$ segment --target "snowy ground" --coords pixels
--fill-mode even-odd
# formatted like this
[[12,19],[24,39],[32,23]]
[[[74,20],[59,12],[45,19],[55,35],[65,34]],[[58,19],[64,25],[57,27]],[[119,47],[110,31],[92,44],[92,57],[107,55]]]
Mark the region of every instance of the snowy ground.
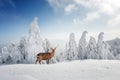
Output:
[[54,64],[48,64],[50,65],[45,64],[41,65],[37,64],[21,64],[5,65],[1,65],[0,68],[0,80],[119,80],[120,78],[120,61],[114,60],[85,60],[81,61],[79,60],[77,61],[65,62]]

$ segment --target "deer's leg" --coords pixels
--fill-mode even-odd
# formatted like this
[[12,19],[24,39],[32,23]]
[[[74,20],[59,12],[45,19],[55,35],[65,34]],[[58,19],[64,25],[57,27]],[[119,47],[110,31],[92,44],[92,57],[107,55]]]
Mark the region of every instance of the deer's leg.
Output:
[[37,59],[35,63],[36,65],[39,60]]
[[39,57],[37,55],[37,59],[35,63],[36,65],[39,60]]
[[49,63],[49,58],[48,60],[48,65]]
[[46,61],[47,65],[48,63],[48,58]]
[[38,60],[36,60],[35,64],[37,64]]
[[39,64],[41,64],[41,60],[39,60]]
[[49,59],[47,59],[47,64],[49,64]]

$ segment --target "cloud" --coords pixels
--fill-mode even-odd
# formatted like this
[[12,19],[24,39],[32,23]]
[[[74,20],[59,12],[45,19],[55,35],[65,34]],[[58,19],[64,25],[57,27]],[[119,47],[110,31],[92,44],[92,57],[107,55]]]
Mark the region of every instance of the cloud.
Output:
[[117,17],[111,18],[108,22],[108,27],[116,27],[120,25],[120,15],[115,16]]
[[108,4],[102,3],[99,9],[99,13],[107,15],[111,15],[110,16],[114,14],[115,13],[114,9],[115,10],[112,6]]
[[96,11],[97,12],[90,12],[85,16],[87,17],[82,20],[85,22],[87,22],[95,20],[99,18],[100,18],[100,14]]
[[[119,23],[117,20],[119,20],[120,8],[120,4],[119,6],[120,0],[48,0],[48,2],[53,9],[58,9],[58,12],[60,8],[62,10],[64,14],[69,13],[69,15],[75,15],[75,17],[78,16],[80,17],[81,16],[83,17],[78,20],[79,19],[73,19],[73,23],[76,23],[74,24],[81,22],[91,22],[96,20],[97,19],[105,18],[107,20],[106,23],[107,21],[106,26],[108,22],[109,25],[110,23],[115,21],[115,23],[111,25],[115,25]],[[81,10],[81,7],[85,9],[83,10]],[[81,15],[81,12],[85,14],[83,15]],[[118,16],[118,18],[116,17],[114,16]],[[87,11],[84,11],[85,10]],[[74,14],[75,13],[77,14]]]
[[71,12],[75,9],[76,9],[76,8],[75,4],[70,4],[64,8],[64,10],[66,13],[70,13]]
[[65,7],[73,1],[74,0],[47,0],[49,4],[55,11],[58,10],[63,9],[63,11]]
[[117,15],[115,14],[116,12],[116,11],[120,9],[120,7],[117,2],[120,2],[119,0],[109,1],[111,0],[75,0],[76,4],[82,5],[84,7],[90,10],[88,11],[90,12],[86,13],[86,16],[87,14],[86,19],[90,18],[92,18],[88,20],[94,20],[94,19],[102,17],[101,15],[111,16],[112,15]]

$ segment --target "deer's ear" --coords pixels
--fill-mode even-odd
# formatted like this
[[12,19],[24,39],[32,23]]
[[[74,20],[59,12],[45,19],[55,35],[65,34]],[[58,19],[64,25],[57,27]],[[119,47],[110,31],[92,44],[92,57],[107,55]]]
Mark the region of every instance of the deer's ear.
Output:
[[56,50],[56,48],[53,49]]
[[49,49],[54,50],[52,48]]

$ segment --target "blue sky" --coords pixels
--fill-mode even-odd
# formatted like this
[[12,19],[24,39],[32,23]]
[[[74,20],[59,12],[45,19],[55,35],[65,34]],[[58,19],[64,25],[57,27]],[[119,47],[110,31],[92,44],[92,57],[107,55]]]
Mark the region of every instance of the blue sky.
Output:
[[104,32],[105,34],[105,39],[112,39],[120,36],[120,9],[119,0],[109,1],[111,0],[0,0],[0,40],[1,42],[15,40],[20,39],[23,35],[28,36],[29,26],[30,28],[30,23],[33,21],[34,17],[38,17],[38,21],[40,29],[42,35],[46,37],[53,37],[59,38],[59,37],[63,38],[66,36],[65,34],[69,35],[70,32],[74,32],[78,38],[79,37],[80,37],[82,32],[85,30],[87,30],[90,36],[94,36],[96,37],[100,32]]

